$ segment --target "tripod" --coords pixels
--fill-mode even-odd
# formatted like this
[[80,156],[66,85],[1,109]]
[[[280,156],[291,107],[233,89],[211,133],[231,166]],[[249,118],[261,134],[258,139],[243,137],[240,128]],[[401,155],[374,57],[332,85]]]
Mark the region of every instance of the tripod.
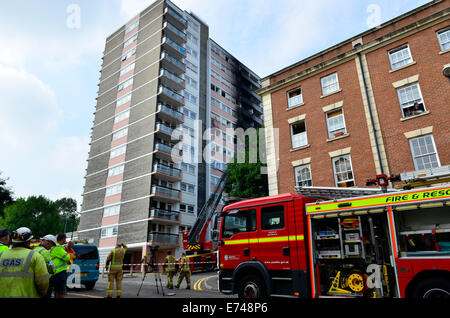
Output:
[[[155,247],[150,247],[151,255],[151,260],[147,265],[147,269],[145,270],[141,284],[137,294],[138,297],[143,285],[147,273],[152,273],[152,271],[155,275],[155,282],[158,295],[159,293],[159,288],[160,286],[162,294],[164,297],[165,295],[164,290],[162,284],[161,277],[158,269],[158,265],[155,265],[156,255],[157,249],[158,251],[159,246],[153,246]],[[158,279],[159,281],[159,285],[158,287]]]

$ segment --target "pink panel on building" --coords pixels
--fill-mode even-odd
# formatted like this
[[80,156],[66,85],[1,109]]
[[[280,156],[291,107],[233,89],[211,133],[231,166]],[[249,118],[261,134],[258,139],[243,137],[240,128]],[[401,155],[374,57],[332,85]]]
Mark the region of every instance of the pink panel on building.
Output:
[[114,195],[106,197],[105,197],[104,201],[104,205],[106,205],[120,202],[121,200],[121,193]]
[[125,41],[134,35],[138,32],[139,26],[137,27],[128,33],[124,36],[124,41]]
[[115,112],[115,114],[119,113],[125,110],[131,106],[131,102],[129,102],[127,103],[122,105],[118,107],[116,107]]
[[117,237],[111,237],[109,238],[101,238],[99,241],[99,247],[114,247],[117,243]]
[[114,123],[113,130],[114,131],[115,131],[123,127],[127,126],[129,122],[129,118],[127,118],[123,120],[115,124]]
[[120,163],[125,162],[125,157],[126,155],[124,154],[119,156],[118,156],[109,160],[108,166],[112,166],[117,164]]
[[110,225],[114,224],[118,224],[119,220],[119,215],[113,215],[115,216],[111,216],[103,218],[102,219],[102,226]]
[[137,40],[135,41],[123,48],[123,53],[124,53],[131,49],[137,45]]
[[118,139],[111,142],[111,148],[114,148],[122,144],[125,144],[127,141],[127,136],[125,136],[123,137]]
[[130,57],[121,63],[121,69],[128,65],[129,64],[135,61],[136,57],[135,53],[134,55]]
[[108,177],[106,183],[106,185],[109,185],[120,182],[121,181],[123,181],[123,173],[112,177]]
[[119,83],[120,83],[129,78],[133,76],[134,74],[134,69],[126,73],[120,77],[119,78]]
[[130,92],[131,92],[133,86],[131,85],[129,86],[124,89],[123,89],[117,93],[117,99],[118,99],[123,96],[129,93]]

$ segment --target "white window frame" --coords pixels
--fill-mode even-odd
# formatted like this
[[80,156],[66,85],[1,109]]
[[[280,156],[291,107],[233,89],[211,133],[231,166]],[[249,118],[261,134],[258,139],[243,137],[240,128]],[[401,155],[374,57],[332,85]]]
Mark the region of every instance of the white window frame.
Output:
[[114,195],[118,194],[122,192],[122,183],[118,183],[120,184],[115,184],[110,186],[106,188],[105,197],[113,196]]
[[108,170],[108,177],[112,177],[118,175],[123,174],[124,170],[124,164],[121,164],[121,165],[113,167]]
[[116,124],[128,118],[129,118],[130,114],[130,110],[127,110],[127,111],[120,113],[116,115],[114,120],[114,124]]
[[[332,94],[340,90],[339,81],[337,72],[330,74],[321,78],[322,95],[324,96]],[[334,82],[330,84],[325,82],[332,78],[333,77],[335,77],[335,82]],[[331,87],[333,86],[336,85],[336,88],[333,90],[327,90]]]
[[126,153],[126,145],[123,145],[121,146],[111,150],[110,155],[110,159],[117,157]]
[[[288,108],[295,107],[295,106],[303,104],[303,92],[301,87],[298,87],[294,89],[287,92]],[[297,95],[293,97],[290,97],[290,94],[296,92],[299,91],[301,92]]]
[[128,87],[132,85],[134,80],[134,78],[132,77],[122,82],[118,85],[118,92],[119,92]]
[[[295,184],[298,186],[312,186],[312,177],[311,168],[310,164],[304,164],[306,165],[301,165],[294,168],[295,180]],[[309,178],[301,179],[299,178],[305,176],[303,172],[299,176],[299,172],[305,169],[309,169],[308,170],[307,174],[309,174]]]
[[137,27],[139,26],[139,20],[138,20],[134,22],[125,29],[125,34],[127,34],[133,30]]
[[130,94],[132,93],[128,94],[118,99],[116,103],[116,107],[117,107],[121,106],[131,101],[132,94]]
[[[404,118],[410,117],[416,115],[418,115],[413,113],[408,115],[409,112],[416,102],[420,105],[421,103],[423,110],[422,108],[421,113],[426,112],[426,109],[419,83],[417,82],[416,82],[400,87],[396,88],[403,119]],[[415,86],[417,87],[418,94],[420,98],[402,100],[402,95],[403,91],[410,88],[412,89],[414,85]]]
[[107,207],[104,208],[103,216],[104,218],[107,217],[118,215],[120,214],[120,210],[121,204]]
[[[442,51],[445,51],[450,50],[450,26],[449,26],[445,28],[438,31],[437,30],[437,35],[440,46]],[[441,37],[442,34],[445,34],[446,40],[446,42],[441,42],[442,38]],[[443,46],[444,44],[445,46],[445,47]]]
[[124,128],[119,130],[113,133],[112,140],[116,140],[126,136],[128,135],[128,127],[126,127]]
[[[344,134],[347,134],[345,119],[343,108],[338,108],[340,109],[335,109],[326,113],[326,120],[327,124],[328,138],[332,139],[339,137],[334,135],[341,132]],[[332,130],[332,124],[331,122],[335,120],[336,117],[342,117],[342,127],[336,128]],[[330,118],[329,115],[334,113],[339,112],[340,110],[341,114]]]
[[[416,170],[421,170],[434,168],[442,166],[441,165],[435,142],[432,134],[426,134],[428,135],[424,135],[409,139],[409,143],[413,161]],[[430,138],[431,143],[427,144],[426,142],[425,144],[425,148],[426,148],[428,152],[426,153],[419,153],[421,154],[416,153],[416,149],[413,145],[414,141],[419,140],[417,141],[428,139],[426,138]],[[435,156],[437,165],[438,166],[434,165],[427,166],[423,165],[423,168],[417,161],[417,160],[425,157],[429,157],[431,156]],[[426,145],[430,145],[433,147],[433,151],[429,151],[428,146]]]
[[101,238],[116,237],[118,234],[118,225],[114,225],[116,226],[112,226],[106,227],[101,229]]
[[[390,61],[391,69],[394,70],[412,63],[413,62],[413,58],[410,49],[409,44],[405,44],[388,51],[389,61]],[[394,58],[395,54],[401,52],[405,52],[405,50],[408,54],[408,57],[394,62]]]
[[[308,145],[308,139],[307,135],[306,122],[303,120],[290,124],[291,138],[292,149],[294,149]],[[298,125],[303,123],[305,130],[304,132],[300,133],[294,135],[294,125]]]
[[135,66],[135,62],[133,62],[126,66],[122,69],[121,68],[120,75],[121,76],[122,76],[131,71],[132,70],[134,70]]
[[[351,160],[351,156],[348,154],[349,155],[345,155],[332,158],[332,163],[334,176],[336,187],[339,187],[339,184],[350,182],[353,182],[353,186],[355,186],[355,178],[354,174]],[[340,160],[341,159],[347,159],[350,165],[350,170],[341,171],[337,172],[336,169],[336,162]],[[350,171],[352,175],[352,178],[339,181],[338,178],[338,174],[342,174],[347,173]]]

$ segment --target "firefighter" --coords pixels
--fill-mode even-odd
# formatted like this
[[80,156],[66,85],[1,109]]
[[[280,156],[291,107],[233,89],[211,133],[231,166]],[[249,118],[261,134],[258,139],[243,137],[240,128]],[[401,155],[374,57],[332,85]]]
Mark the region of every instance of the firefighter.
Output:
[[11,233],[12,243],[12,248],[0,253],[0,297],[42,297],[46,294],[49,284],[49,274],[44,259],[41,255],[30,248],[30,242],[33,237],[31,230],[25,227],[22,227]]
[[64,233],[60,233],[56,238],[56,246],[54,241],[50,242],[53,246],[50,251],[54,268],[54,273],[51,277],[50,282],[50,289],[50,296],[53,290],[56,298],[66,298],[66,293],[67,273],[68,267],[71,257],[65,250],[63,246],[66,242],[66,236]]
[[171,255],[171,251],[169,250],[166,257],[165,262],[167,265],[164,266],[164,271],[167,272],[168,282],[167,288],[169,289],[173,289],[173,277],[175,276],[176,272],[176,259],[175,257]]
[[9,249],[9,240],[10,242],[9,231],[6,229],[1,229],[0,232],[0,252],[1,252],[5,251]]
[[116,283],[116,297],[120,298],[122,293],[123,265],[123,261],[127,248],[127,246],[123,243],[121,243],[116,245],[115,249],[112,250],[108,256],[106,262],[105,269],[108,270],[108,266],[110,265],[108,276],[107,298],[112,298],[114,289],[114,280]]
[[51,240],[52,240],[51,236],[53,237],[55,242],[56,242],[56,238],[52,235],[47,235],[42,238],[41,241],[40,245],[33,248],[33,250],[41,255],[44,259],[47,265],[47,270],[51,276],[54,272],[52,258],[49,251],[53,245]]
[[182,253],[180,258],[179,261],[180,272],[177,284],[177,285],[174,287],[179,288],[184,278],[186,278],[186,281],[187,285],[186,289],[190,289],[190,274],[191,276],[189,259],[186,257],[185,253]]

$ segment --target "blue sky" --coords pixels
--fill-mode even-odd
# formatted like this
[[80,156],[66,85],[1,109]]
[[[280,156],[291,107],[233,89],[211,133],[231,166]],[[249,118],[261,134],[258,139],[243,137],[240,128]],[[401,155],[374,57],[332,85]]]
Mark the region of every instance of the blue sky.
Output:
[[[105,38],[154,1],[149,0],[16,0],[0,3],[0,169],[2,178],[9,178],[8,185],[12,187],[16,197],[26,197],[32,195],[44,195],[52,199],[69,196],[81,203],[89,141]],[[210,37],[262,77],[270,74],[300,60],[369,29],[377,22],[382,23],[427,2],[422,0],[344,0],[340,1],[330,0],[172,0],[182,9],[193,12],[210,26]],[[72,19],[77,12],[72,9],[80,9],[77,21]]]

